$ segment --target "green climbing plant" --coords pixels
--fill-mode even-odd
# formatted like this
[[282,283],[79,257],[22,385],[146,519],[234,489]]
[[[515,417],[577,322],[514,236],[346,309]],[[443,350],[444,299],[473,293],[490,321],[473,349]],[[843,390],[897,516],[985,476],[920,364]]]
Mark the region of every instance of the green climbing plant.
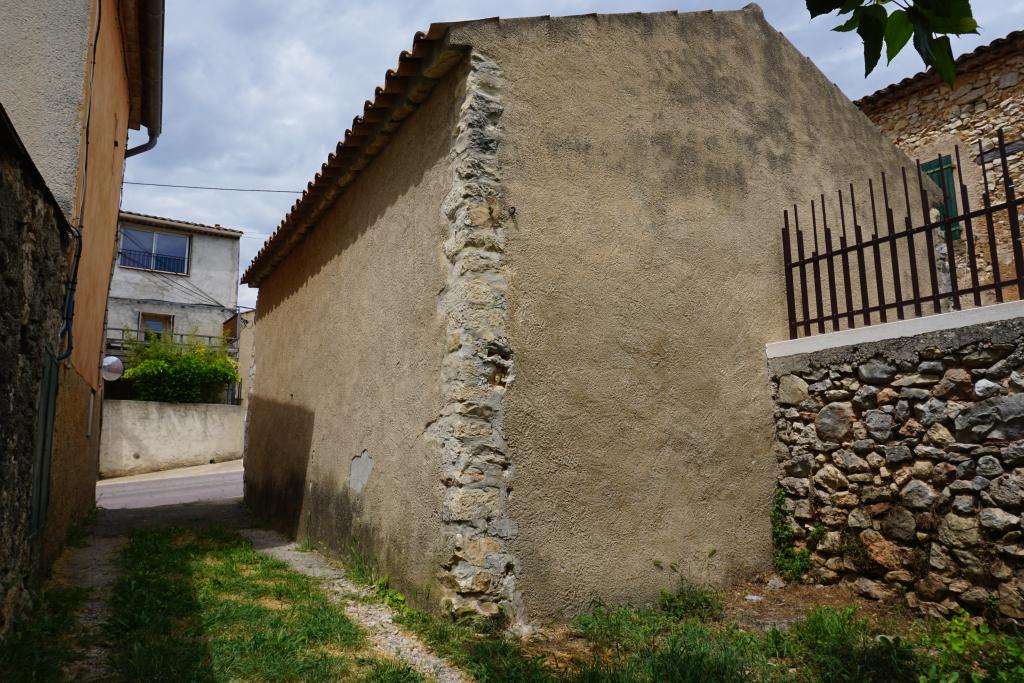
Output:
[[785,508],[786,499],[784,491],[780,485],[774,493],[771,515],[771,523],[773,546],[773,562],[776,569],[787,581],[797,581],[811,569],[810,554],[805,548],[795,547],[796,533],[791,527],[789,514]]

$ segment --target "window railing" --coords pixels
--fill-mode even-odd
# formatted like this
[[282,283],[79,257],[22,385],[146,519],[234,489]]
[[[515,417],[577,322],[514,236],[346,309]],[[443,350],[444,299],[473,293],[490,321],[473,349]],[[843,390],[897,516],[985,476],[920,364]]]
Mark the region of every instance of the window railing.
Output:
[[120,266],[180,274],[188,272],[188,258],[149,252],[150,251],[130,250],[122,249],[120,253]]

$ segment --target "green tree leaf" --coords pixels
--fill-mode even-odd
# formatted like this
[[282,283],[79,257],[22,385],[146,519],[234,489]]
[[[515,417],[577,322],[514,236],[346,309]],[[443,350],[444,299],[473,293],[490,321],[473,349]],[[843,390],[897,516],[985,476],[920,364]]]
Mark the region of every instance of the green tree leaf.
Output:
[[[833,12],[844,15],[853,13],[846,21],[832,30],[842,32],[857,31],[864,44],[865,76],[871,73],[877,65],[884,41],[888,63],[892,61],[913,37],[914,47],[926,65],[933,68],[948,83],[952,84],[956,67],[948,36],[978,33],[978,25],[972,13],[970,0],[905,0],[897,3],[892,0],[805,0],[812,18]],[[886,5],[900,7],[887,15]]]
[[831,30],[838,32],[848,32],[857,29],[860,21],[862,8],[859,7],[854,10],[850,19],[842,25],[836,27]]
[[812,18],[826,14],[842,8],[846,0],[806,0],[806,4],[807,8],[810,13]]
[[948,34],[959,35],[977,32],[978,25],[972,14],[969,0],[915,0],[914,5],[927,19],[932,34]]
[[887,58],[887,63],[891,63],[895,56],[902,50],[913,34],[914,30],[912,25],[905,11],[901,10],[895,10],[888,18],[885,29],[885,39]]
[[865,67],[865,76],[871,73],[879,61],[888,18],[886,10],[880,5],[870,5],[862,8],[859,23],[857,27],[857,32],[861,37],[864,43]]
[[936,71],[945,82],[952,87],[955,81],[956,71],[955,62],[951,48],[950,39],[946,36],[936,38],[932,38],[930,42],[934,61],[933,65]]

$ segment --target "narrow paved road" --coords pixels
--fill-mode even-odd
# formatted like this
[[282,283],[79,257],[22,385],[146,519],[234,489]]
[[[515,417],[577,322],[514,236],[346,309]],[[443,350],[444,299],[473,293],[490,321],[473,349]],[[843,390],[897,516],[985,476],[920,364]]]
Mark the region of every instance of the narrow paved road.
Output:
[[221,463],[178,469],[168,471],[103,480],[97,483],[97,506],[107,509],[143,508],[208,500],[223,500],[242,496],[242,462],[238,460]]

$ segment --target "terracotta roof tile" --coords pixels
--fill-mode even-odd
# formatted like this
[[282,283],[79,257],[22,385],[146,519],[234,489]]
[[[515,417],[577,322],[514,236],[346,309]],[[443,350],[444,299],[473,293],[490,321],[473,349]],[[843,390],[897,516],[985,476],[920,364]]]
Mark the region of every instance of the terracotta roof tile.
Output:
[[[283,259],[367,164],[397,130],[401,121],[415,110],[427,97],[438,80],[462,59],[469,46],[450,45],[447,33],[451,27],[490,22],[514,23],[551,20],[549,15],[510,19],[492,18],[432,24],[426,33],[416,32],[411,51],[401,51],[396,69],[387,71],[383,85],[376,88],[373,101],[365,101],[362,115],[355,117],[352,125],[332,153],[244,272],[241,281],[255,287]],[[621,15],[582,14],[567,18],[598,18],[604,16],[637,16],[645,13],[635,12]],[[651,14],[679,15],[678,10]]]
[[200,229],[204,232],[224,234],[225,236],[238,237],[243,236],[243,231],[224,227],[217,225],[210,225],[153,215],[121,210],[119,214],[119,221],[123,220],[136,223],[161,227],[178,227],[182,229]]
[[[853,102],[860,108],[870,108],[940,83],[940,79],[932,68],[883,88]],[[956,63],[958,74],[1002,56],[1024,49],[1024,31],[1014,31],[1004,37],[993,41],[957,58]]]
[[362,114],[357,116],[342,138],[273,233],[266,241],[241,278],[241,282],[257,286],[263,277],[279,263],[309,228],[313,226],[323,213],[398,128],[401,121],[424,101],[440,77],[462,58],[464,49],[446,45],[445,40],[450,23],[432,25],[427,33],[416,32],[411,50],[400,52],[397,68],[386,71],[383,85],[376,88],[373,100],[364,102]]

